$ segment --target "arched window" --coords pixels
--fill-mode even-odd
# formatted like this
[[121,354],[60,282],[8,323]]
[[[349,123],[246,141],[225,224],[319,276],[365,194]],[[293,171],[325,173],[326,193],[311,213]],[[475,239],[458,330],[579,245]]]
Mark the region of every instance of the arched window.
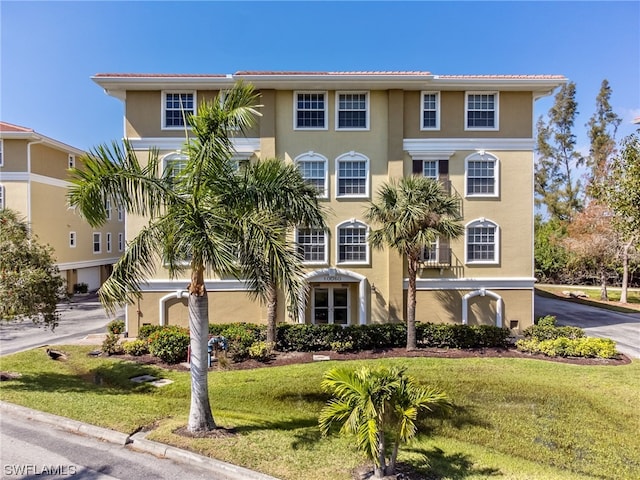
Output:
[[308,152],[300,155],[294,159],[294,162],[297,166],[306,182],[313,186],[317,189],[319,198],[328,198],[328,162],[327,158],[313,151]]
[[369,197],[369,167],[370,163],[367,157],[357,152],[352,151],[336,158],[336,197]]
[[167,155],[163,159],[163,166],[165,174],[169,179],[173,182],[176,177],[184,170],[187,164],[188,157],[181,153],[172,153]]
[[482,151],[473,154],[466,158],[465,163],[465,192],[467,197],[495,197],[499,196],[499,165],[498,158],[492,154]]
[[337,264],[364,264],[369,262],[368,226],[356,219],[352,219],[337,225]]
[[497,224],[484,218],[480,218],[471,222],[466,225],[465,259],[467,264],[495,264],[499,263],[499,228]]

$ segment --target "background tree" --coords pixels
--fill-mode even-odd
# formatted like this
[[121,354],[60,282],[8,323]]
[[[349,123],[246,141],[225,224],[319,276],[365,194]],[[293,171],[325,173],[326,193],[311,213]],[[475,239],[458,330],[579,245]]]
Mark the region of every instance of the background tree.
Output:
[[[265,185],[255,187],[261,192],[255,208],[239,211],[227,200],[238,193],[236,172],[232,162],[233,146],[231,135],[243,135],[257,114],[257,95],[251,86],[239,83],[214,100],[200,104],[196,115],[187,119],[192,128],[192,136],[186,145],[187,161],[180,173],[167,169],[161,173],[158,151],[151,151],[146,165],[141,165],[131,145],[96,148],[84,158],[85,170],[74,170],[74,184],[69,195],[70,203],[77,206],[92,226],[106,222],[105,199],[112,198],[126,209],[127,213],[149,217],[149,221],[128,244],[124,253],[100,291],[100,299],[108,308],[125,301],[132,302],[141,297],[140,285],[154,273],[156,266],[165,265],[171,278],[177,278],[190,271],[188,314],[191,339],[191,400],[188,428],[192,433],[216,428],[209,401],[207,377],[207,346],[209,318],[209,303],[204,277],[213,274],[220,276],[231,275],[247,280],[255,290],[266,286],[252,266],[260,264],[265,248],[281,267],[290,270],[291,283],[301,284],[303,277],[295,258],[285,242],[286,227],[270,208],[259,208],[279,201],[269,197],[274,192]],[[251,202],[238,201],[240,206]]]
[[538,154],[535,169],[535,182],[536,204],[545,206],[550,217],[568,221],[582,208],[581,193],[581,182],[576,178],[576,168],[584,163],[582,156],[575,150],[576,138],[573,132],[575,118],[578,112],[575,98],[576,86],[573,81],[562,86],[555,96],[555,102],[548,114],[548,124],[540,117],[537,123],[537,141],[536,150]]
[[602,182],[606,187],[601,191],[601,196],[613,213],[613,227],[619,235],[622,241],[622,255],[623,270],[621,302],[627,303],[627,294],[629,274],[629,263],[630,255],[640,247],[640,134],[636,132],[623,140],[620,153],[614,158],[608,173],[608,181]]
[[563,243],[567,235],[567,227],[566,223],[556,218],[544,220],[541,215],[536,215],[534,227],[535,234],[534,243],[535,273],[537,279],[544,283],[561,283],[569,280],[569,269],[568,267],[570,254],[567,250]]
[[596,110],[587,125],[590,142],[590,153],[586,160],[587,165],[590,170],[590,182],[588,188],[588,193],[595,198],[599,198],[602,194],[599,190],[599,186],[608,179],[609,162],[615,152],[616,146],[616,142],[615,137],[617,129],[621,122],[621,118],[613,111],[610,102],[612,90],[607,79],[603,79],[600,90],[596,99]]
[[319,423],[322,433],[326,435],[334,425],[340,425],[340,434],[355,434],[358,447],[374,464],[374,476],[378,478],[395,474],[396,461],[400,445],[407,442],[414,437],[418,430],[417,420],[420,413],[438,408],[447,408],[450,404],[445,394],[434,389],[420,386],[406,374],[406,369],[399,367],[380,367],[373,369],[364,366],[358,370],[335,368],[325,372],[321,388],[335,396],[322,410],[319,417]]
[[27,223],[18,216],[17,212],[7,209],[0,209],[0,320],[7,321],[31,319],[35,323],[41,322],[53,330],[58,323],[59,315],[56,309],[56,304],[65,294],[63,281],[55,264],[51,247],[40,244],[37,237],[32,234]]
[[600,300],[608,301],[607,284],[610,272],[614,270],[618,252],[618,243],[619,237],[613,226],[613,217],[611,211],[601,204],[595,201],[591,201],[584,210],[575,216],[568,228],[568,236],[563,243],[574,255],[573,260],[588,265],[591,270],[596,272],[601,287]]
[[425,247],[441,238],[453,239],[461,235],[465,228],[460,224],[459,200],[445,192],[440,182],[434,179],[420,176],[411,176],[384,184],[379,189],[376,200],[372,202],[365,214],[365,219],[381,226],[370,232],[369,241],[372,247],[380,249],[386,246],[395,250],[407,258],[409,284],[407,298],[407,350],[416,349],[416,330],[415,326],[416,304],[416,279],[420,261]]

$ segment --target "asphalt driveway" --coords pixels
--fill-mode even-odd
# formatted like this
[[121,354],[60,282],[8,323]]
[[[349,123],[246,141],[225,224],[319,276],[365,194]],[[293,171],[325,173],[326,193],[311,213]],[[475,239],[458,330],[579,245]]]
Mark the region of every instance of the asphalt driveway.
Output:
[[547,315],[556,315],[558,325],[569,326],[576,326],[582,328],[587,336],[609,338],[616,342],[618,351],[632,358],[640,358],[640,313],[622,313],[562,300],[558,300],[537,295],[535,295],[534,312],[536,318]]

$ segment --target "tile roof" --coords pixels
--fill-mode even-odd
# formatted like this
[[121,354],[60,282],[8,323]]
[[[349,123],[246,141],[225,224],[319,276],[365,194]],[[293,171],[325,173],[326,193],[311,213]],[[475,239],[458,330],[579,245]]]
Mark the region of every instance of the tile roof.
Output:
[[297,75],[306,76],[333,76],[356,75],[360,75],[373,76],[377,75],[392,76],[414,76],[418,75],[431,76],[431,72],[421,71],[347,71],[337,72],[315,71],[239,71],[234,74],[240,76],[247,75],[255,76],[262,75],[266,76],[281,75],[293,76]]
[[35,130],[29,128],[23,127],[6,122],[0,121],[0,132],[14,132],[29,133],[33,133],[34,131]]

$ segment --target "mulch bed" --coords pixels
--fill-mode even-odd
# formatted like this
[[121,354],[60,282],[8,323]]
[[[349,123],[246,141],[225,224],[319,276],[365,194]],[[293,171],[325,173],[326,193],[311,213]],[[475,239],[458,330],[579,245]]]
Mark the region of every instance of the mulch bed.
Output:
[[[381,350],[371,350],[347,353],[339,353],[332,351],[306,352],[275,352],[268,361],[260,361],[249,359],[239,362],[234,362],[230,360],[224,370],[241,370],[315,362],[314,356],[319,355],[327,356],[332,360],[362,360],[403,357],[408,358],[424,357],[433,358],[524,358],[578,365],[598,365],[613,366],[629,364],[631,360],[626,356],[622,354],[612,359],[567,357],[550,357],[540,354],[532,354],[521,352],[514,348],[449,349],[445,348],[422,348],[412,351],[408,351],[404,348],[393,348]],[[189,367],[185,364],[169,365],[150,355],[135,356],[125,355],[118,355],[119,358],[147,365],[152,365],[172,370],[187,371]],[[215,361],[211,370],[220,369]]]

